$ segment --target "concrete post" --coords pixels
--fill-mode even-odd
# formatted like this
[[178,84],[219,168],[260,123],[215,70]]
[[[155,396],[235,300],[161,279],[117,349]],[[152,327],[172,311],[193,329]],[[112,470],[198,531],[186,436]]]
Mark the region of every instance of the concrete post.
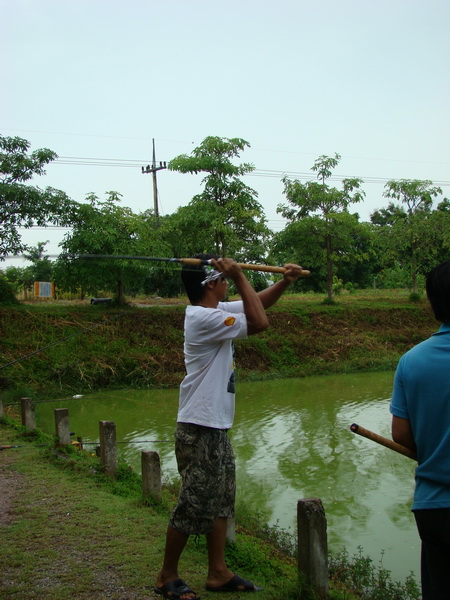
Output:
[[142,489],[144,497],[158,503],[161,503],[161,473],[160,458],[157,452],[151,451],[142,451],[141,454]]
[[30,398],[22,398],[21,401],[22,425],[25,426],[27,431],[32,431],[36,429],[35,416],[35,408],[33,403]]
[[318,593],[324,596],[328,593],[328,559],[327,526],[324,508],[320,499],[313,498],[299,500],[297,506],[298,546],[298,569],[305,575],[308,582],[314,589]]
[[116,474],[117,468],[116,445],[116,424],[112,421],[99,421],[100,445],[100,454],[101,462],[105,469],[105,473],[113,478]]
[[235,518],[230,516],[227,520],[227,527],[226,538],[229,542],[233,543],[236,541],[235,522]]
[[71,441],[70,437],[69,418],[69,410],[66,408],[57,408],[59,409],[54,409],[55,433],[58,438],[58,445],[61,446],[69,445]]

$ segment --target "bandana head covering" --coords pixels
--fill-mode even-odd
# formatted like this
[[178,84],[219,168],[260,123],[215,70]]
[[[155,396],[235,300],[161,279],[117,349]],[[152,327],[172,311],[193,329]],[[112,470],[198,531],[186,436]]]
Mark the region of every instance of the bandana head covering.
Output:
[[208,282],[217,280],[222,274],[222,273],[214,269],[212,269],[207,273],[205,278],[201,283],[202,286],[205,286]]

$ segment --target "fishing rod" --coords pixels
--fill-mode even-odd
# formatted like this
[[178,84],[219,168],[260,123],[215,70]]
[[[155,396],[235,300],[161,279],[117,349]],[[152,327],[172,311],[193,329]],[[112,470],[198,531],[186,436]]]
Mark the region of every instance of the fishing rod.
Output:
[[[155,257],[141,256],[119,255],[86,254],[85,254],[73,256],[74,258],[87,259],[108,259],[131,260],[156,261],[159,262],[180,263],[193,266],[203,265],[212,266],[211,260],[205,260],[197,258],[175,258]],[[243,263],[237,263],[240,268],[244,270],[249,270],[262,272],[277,273],[282,274],[286,272],[286,268],[277,266]],[[302,269],[301,276],[309,276],[311,271]]]
[[[159,262],[180,263],[186,265],[196,266],[201,265],[212,266],[212,260],[195,258],[176,258],[140,256],[127,255],[83,254],[65,257],[72,259],[105,259],[128,260],[153,261]],[[247,263],[237,263],[242,270],[284,274],[287,271],[285,267]],[[300,276],[305,277],[310,275],[310,271],[302,268]],[[5,258],[27,258],[21,254],[17,256],[8,256]],[[50,255],[46,258],[60,258],[60,255]]]
[[350,427],[351,431],[375,442],[399,453],[412,459],[417,461],[417,456],[415,451],[380,435],[373,432],[357,424],[353,423]]

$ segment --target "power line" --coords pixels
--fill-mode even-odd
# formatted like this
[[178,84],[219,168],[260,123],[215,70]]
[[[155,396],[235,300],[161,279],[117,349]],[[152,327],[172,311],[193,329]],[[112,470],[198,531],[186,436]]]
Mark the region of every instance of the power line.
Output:
[[[62,132],[35,130],[26,130],[14,128],[8,128],[0,127],[1,131],[8,131],[24,133],[33,133],[57,135],[85,137],[90,137],[102,139],[123,139],[141,141],[150,141],[150,137],[126,136],[97,134],[78,132]],[[444,161],[427,161],[415,160],[404,158],[381,157],[359,156],[346,156],[347,159],[362,160],[396,162],[403,162],[434,165],[449,166],[449,163]],[[321,152],[303,152],[291,150],[268,148],[264,148],[255,146],[251,146],[252,151],[266,152],[293,155],[317,157]],[[190,140],[178,140],[158,138],[157,141],[176,144],[187,144],[192,145],[197,142]],[[144,161],[135,161],[138,162],[146,162]]]
[[72,226],[65,226],[50,225],[46,226],[34,226],[28,227],[22,226],[18,226],[18,229],[23,230],[35,230],[33,231],[42,230],[68,230],[72,229]]
[[[54,164],[67,165],[124,168],[131,168],[142,169],[142,163],[148,163],[148,160],[122,159],[90,157],[60,157],[54,161]],[[260,177],[281,179],[285,177],[289,179],[304,179],[308,181],[316,181],[317,177],[309,172],[281,170],[261,169],[257,169],[245,175],[248,177]],[[365,176],[358,176],[364,183],[371,184],[384,184],[396,178],[391,177]],[[340,175],[334,174],[327,180],[332,181],[341,181],[344,179],[356,177],[353,175]],[[445,187],[450,186],[450,181],[444,180],[433,180],[433,184]],[[168,161],[159,161],[166,166]]]

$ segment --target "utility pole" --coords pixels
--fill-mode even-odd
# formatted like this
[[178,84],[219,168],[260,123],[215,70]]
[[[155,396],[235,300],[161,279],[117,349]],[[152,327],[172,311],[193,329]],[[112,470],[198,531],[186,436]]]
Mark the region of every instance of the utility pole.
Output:
[[158,200],[157,180],[156,173],[157,171],[168,168],[165,161],[159,163],[159,166],[156,165],[155,150],[155,142],[153,138],[153,157],[152,166],[148,165],[144,168],[142,166],[142,174],[152,174],[153,178],[153,188],[154,210],[155,219],[159,219]]

